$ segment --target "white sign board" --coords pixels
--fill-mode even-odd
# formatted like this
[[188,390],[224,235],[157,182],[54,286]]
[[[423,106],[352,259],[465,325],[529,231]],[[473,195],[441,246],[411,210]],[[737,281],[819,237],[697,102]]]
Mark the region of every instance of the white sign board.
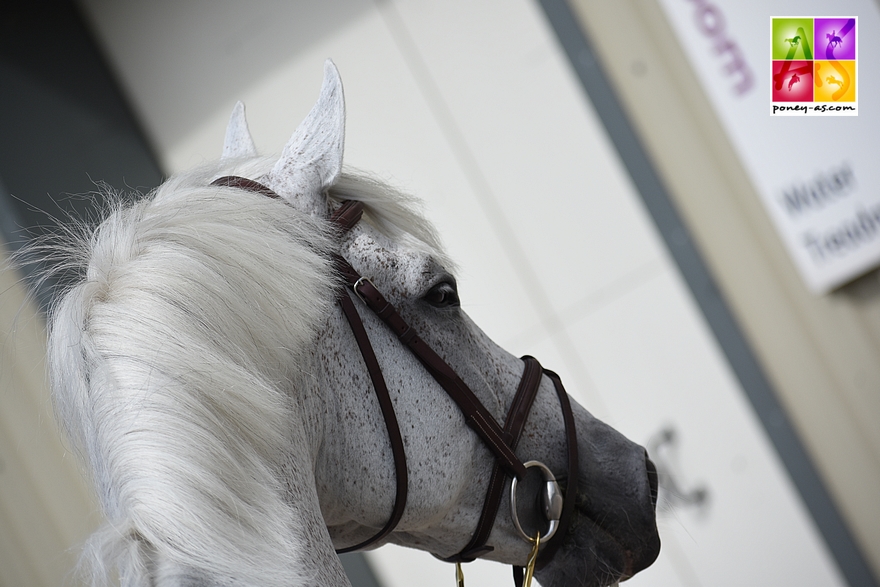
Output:
[[[690,62],[752,180],[787,249],[811,292],[825,293],[880,265],[880,34],[880,11],[874,0],[839,0],[833,3],[808,0],[659,0]],[[834,59],[857,42],[857,53],[852,59],[838,62]],[[779,106],[807,104],[805,108],[780,110]],[[796,98],[799,90],[810,88],[808,98]]]

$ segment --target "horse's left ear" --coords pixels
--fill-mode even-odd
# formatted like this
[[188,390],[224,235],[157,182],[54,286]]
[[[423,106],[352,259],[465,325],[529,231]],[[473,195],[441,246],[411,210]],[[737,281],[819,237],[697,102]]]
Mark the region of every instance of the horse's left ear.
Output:
[[250,133],[246,119],[244,104],[240,101],[236,103],[231,115],[226,132],[222,154],[222,159],[252,157],[257,155],[257,151]]
[[318,101],[291,137],[267,179],[268,186],[297,208],[313,215],[325,216],[327,212],[325,190],[335,182],[341,173],[343,156],[345,112],[342,82],[335,66],[329,58],[325,63],[323,84]]

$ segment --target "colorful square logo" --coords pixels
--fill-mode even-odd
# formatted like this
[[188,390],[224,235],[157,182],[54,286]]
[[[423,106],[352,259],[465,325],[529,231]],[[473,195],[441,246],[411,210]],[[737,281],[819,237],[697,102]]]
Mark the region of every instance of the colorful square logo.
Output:
[[857,17],[772,17],[771,22],[771,115],[857,115],[857,80],[858,74]]

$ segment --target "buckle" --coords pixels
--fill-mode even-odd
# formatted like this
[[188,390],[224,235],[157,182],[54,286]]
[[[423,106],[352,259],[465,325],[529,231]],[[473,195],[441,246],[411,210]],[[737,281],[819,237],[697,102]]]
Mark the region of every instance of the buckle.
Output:
[[361,301],[365,304],[369,306],[368,302],[364,298],[358,290],[358,288],[363,282],[368,283],[375,289],[377,289],[370,279],[362,276],[351,286],[353,291]]

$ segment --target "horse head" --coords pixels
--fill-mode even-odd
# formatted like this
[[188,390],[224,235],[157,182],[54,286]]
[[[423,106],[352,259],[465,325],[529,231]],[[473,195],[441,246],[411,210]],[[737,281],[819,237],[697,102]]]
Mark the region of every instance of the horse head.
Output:
[[[502,350],[470,320],[461,306],[453,269],[432,229],[408,199],[376,181],[343,172],[344,100],[338,73],[329,61],[319,100],[276,160],[258,157],[240,104],[233,111],[220,164],[174,177],[148,197],[113,207],[99,227],[75,244],[84,277],[66,292],[52,312],[50,324],[50,370],[56,409],[70,436],[90,466],[108,521],[87,548],[98,571],[117,565],[125,584],[347,585],[336,551],[368,543],[371,548],[390,542],[431,552],[444,559],[465,560],[478,556],[522,567],[533,547],[520,533],[547,532],[545,513],[535,505],[545,486],[541,475],[519,475],[516,512],[505,506],[484,523],[484,506],[500,449],[475,431],[474,415],[465,412],[425,356],[411,350],[414,338],[436,355],[501,430],[502,439],[521,461],[539,461],[558,478],[570,510],[553,544],[555,555],[539,558],[537,577],[544,585],[601,586],[629,577],[653,563],[660,549],[655,520],[656,474],[644,451],[576,404],[564,412],[567,399],[554,375]],[[506,436],[509,407],[530,384],[534,398],[523,413],[517,443]],[[360,215],[343,227],[330,220],[344,202],[356,202]],[[339,265],[369,280],[369,288],[348,290]],[[483,544],[462,556],[478,525],[487,523]],[[374,291],[392,308],[380,311],[358,298]],[[386,386],[394,424],[376,398],[376,385]],[[401,471],[392,441],[396,426],[407,466]],[[359,322],[374,357],[372,366],[351,321]],[[404,337],[388,323],[391,312],[410,329]],[[504,470],[498,493],[507,504],[511,489]],[[399,504],[401,474],[405,475],[403,508]]]

